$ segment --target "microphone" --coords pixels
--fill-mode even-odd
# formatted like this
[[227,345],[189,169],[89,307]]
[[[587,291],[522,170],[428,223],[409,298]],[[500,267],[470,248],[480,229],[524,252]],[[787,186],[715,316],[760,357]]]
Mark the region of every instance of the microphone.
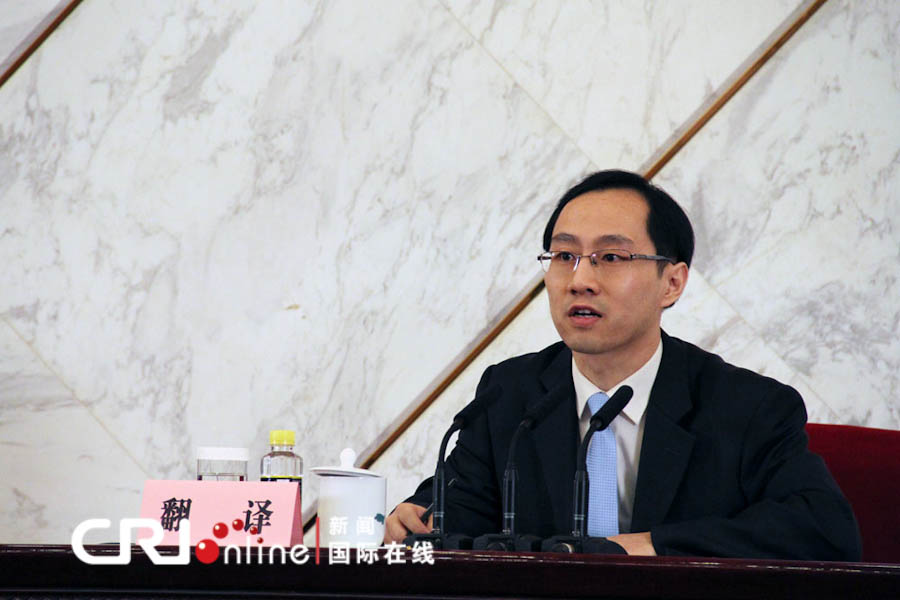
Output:
[[572,535],[578,537],[586,537],[586,516],[589,485],[588,476],[586,468],[586,454],[591,438],[595,432],[605,430],[611,422],[621,411],[634,394],[630,386],[622,386],[591,418],[589,428],[579,449],[574,491],[573,529]]
[[540,547],[540,538],[532,535],[516,535],[515,528],[516,511],[515,507],[517,474],[516,461],[516,450],[519,438],[523,432],[532,430],[540,422],[556,407],[565,395],[561,386],[540,403],[528,410],[512,436],[508,450],[508,456],[503,478],[502,501],[503,526],[501,533],[484,535],[474,539],[474,549],[480,549],[508,551],[512,550],[525,551],[537,551]]
[[590,538],[586,536],[586,529],[589,483],[586,465],[586,453],[592,437],[595,432],[604,430],[629,402],[633,395],[633,389],[627,385],[619,388],[609,399],[591,418],[589,427],[579,448],[574,484],[573,499],[573,528],[570,536],[555,536],[543,541],[542,550],[556,552],[583,552],[588,551],[607,554],[626,554],[622,547],[604,538]]
[[456,432],[468,426],[473,418],[499,397],[502,388],[495,385],[479,395],[458,413],[454,416],[452,424],[443,437],[440,446],[438,459],[432,484],[433,527],[431,532],[427,534],[413,534],[404,538],[404,544],[411,547],[418,541],[430,541],[435,549],[471,549],[471,539],[466,536],[448,536],[444,531],[445,505],[445,494],[447,486],[445,482],[445,457],[446,447],[451,436]]

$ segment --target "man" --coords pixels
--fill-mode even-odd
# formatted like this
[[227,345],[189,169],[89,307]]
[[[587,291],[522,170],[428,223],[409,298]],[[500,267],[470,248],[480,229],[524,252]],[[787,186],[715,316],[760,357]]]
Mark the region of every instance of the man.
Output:
[[[528,408],[556,395],[561,401],[518,445],[517,531],[545,537],[571,531],[573,478],[577,448],[589,425],[591,397],[607,398],[625,384],[633,388],[635,396],[611,424],[614,450],[604,476],[613,478],[612,530],[604,534],[631,554],[760,557],[831,560],[859,560],[860,548],[858,529],[850,507],[820,459],[807,450],[804,403],[795,390],[776,381],[726,363],[717,356],[663,333],[660,327],[662,311],[677,302],[686,285],[695,241],[689,219],[670,196],[638,175],[621,171],[601,171],[586,178],[563,195],[545,229],[543,263],[552,319],[563,341],[536,353],[514,358],[487,369],[477,391],[500,388],[502,392],[462,433],[448,461],[448,479],[457,479],[447,494],[446,530],[475,536],[501,530],[501,481],[510,438]],[[385,541],[431,530],[420,520],[432,493],[429,479],[387,518]],[[594,504],[596,476],[592,474],[589,519],[603,508]]]

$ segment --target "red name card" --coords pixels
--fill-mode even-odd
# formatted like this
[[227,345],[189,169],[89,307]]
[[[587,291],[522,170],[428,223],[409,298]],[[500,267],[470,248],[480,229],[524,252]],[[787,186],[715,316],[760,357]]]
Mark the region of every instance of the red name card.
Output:
[[193,547],[201,540],[209,539],[221,546],[232,544],[239,546],[265,546],[280,545],[286,547],[302,543],[303,533],[302,529],[300,484],[295,482],[247,482],[147,480],[145,484],[140,517],[158,521],[165,533],[160,545],[177,545],[181,519],[188,519],[190,523],[190,542]]

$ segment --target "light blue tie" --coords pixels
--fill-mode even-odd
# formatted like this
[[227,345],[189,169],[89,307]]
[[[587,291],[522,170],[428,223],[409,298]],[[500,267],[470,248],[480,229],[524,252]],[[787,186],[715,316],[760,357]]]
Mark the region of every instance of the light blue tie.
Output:
[[[587,453],[586,463],[589,480],[589,500],[587,530],[589,536],[606,537],[618,534],[618,512],[616,440],[613,431],[608,427],[604,430],[593,433]],[[593,416],[607,401],[609,396],[599,391],[588,398],[588,404]]]

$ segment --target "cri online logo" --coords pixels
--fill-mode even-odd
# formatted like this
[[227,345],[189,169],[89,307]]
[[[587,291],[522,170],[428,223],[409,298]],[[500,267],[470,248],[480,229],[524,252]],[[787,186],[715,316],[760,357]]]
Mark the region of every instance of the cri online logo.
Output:
[[[88,553],[84,546],[84,538],[87,532],[94,529],[108,529],[111,525],[110,519],[89,519],[76,526],[72,534],[71,543],[74,554],[85,563],[95,565],[130,565],[132,530],[151,530],[151,536],[137,539],[136,543],[140,546],[153,563],[157,565],[185,565],[190,563],[190,522],[186,519],[180,520],[178,540],[178,554],[173,556],[161,556],[155,548],[164,536],[163,528],[157,520],[140,518],[123,518],[119,525],[119,554],[115,556],[99,556]],[[219,547],[213,540],[205,539],[198,542],[195,553],[199,561],[208,564],[215,561],[219,555]],[[218,524],[212,532],[218,537],[225,537],[216,530],[220,528]]]

